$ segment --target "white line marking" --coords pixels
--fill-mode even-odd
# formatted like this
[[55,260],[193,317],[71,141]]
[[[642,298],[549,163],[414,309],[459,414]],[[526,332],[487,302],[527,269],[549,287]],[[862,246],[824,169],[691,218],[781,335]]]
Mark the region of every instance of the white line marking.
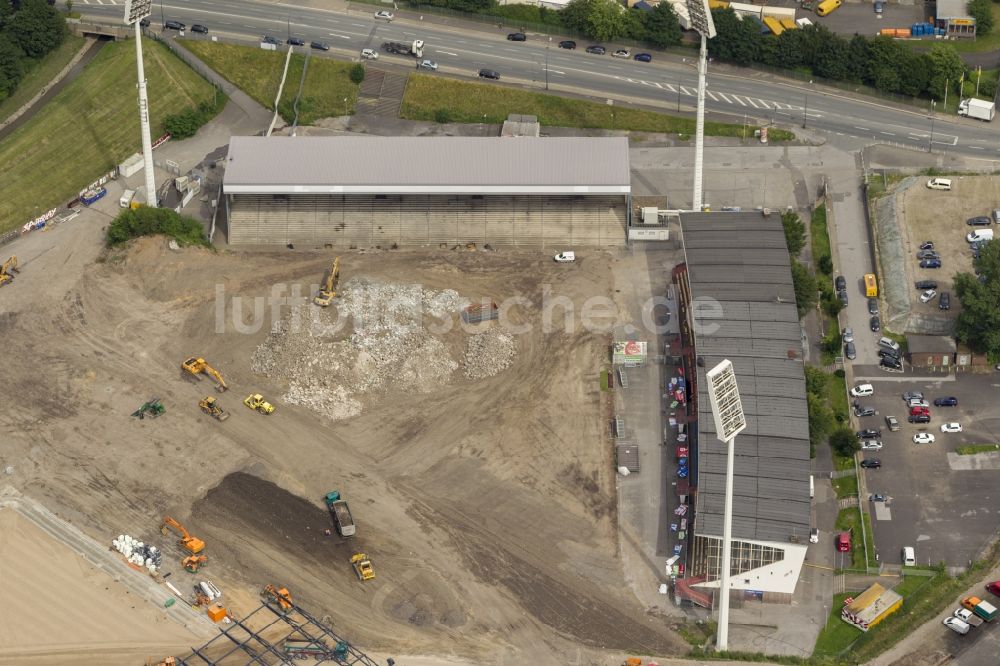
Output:
[[718,101],[718,99],[713,92],[706,90],[706,95],[710,97],[713,101]]
[[854,128],[863,131],[871,131],[870,128],[858,126],[854,126]]
[[880,135],[881,134],[889,136],[895,136],[895,134],[890,132],[880,131]]
[[968,148],[972,149],[981,150],[985,150],[985,148],[980,146],[968,146]]
[[741,105],[745,107],[748,105],[742,101],[737,95],[732,95],[733,98]]
[[732,104],[732,101],[725,94],[720,92],[721,93],[718,93],[720,97],[722,97],[725,102],[728,103]]
[[351,38],[350,36],[343,35],[335,33],[329,33],[330,36],[332,36],[348,40],[352,39]]
[[755,102],[754,104],[753,98],[750,98],[748,97],[746,98],[750,105],[751,105],[755,108],[759,108]]
[[456,56],[459,54],[452,52],[440,50],[437,50],[435,52],[452,56]]

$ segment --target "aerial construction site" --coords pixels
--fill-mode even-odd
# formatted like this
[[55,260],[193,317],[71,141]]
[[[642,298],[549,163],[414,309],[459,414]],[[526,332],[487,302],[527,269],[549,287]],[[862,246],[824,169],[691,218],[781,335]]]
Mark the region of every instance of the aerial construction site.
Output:
[[[0,329],[9,346],[0,416],[5,430],[0,491],[0,560],[8,593],[45,602],[21,607],[0,644],[0,663],[55,664],[92,656],[102,663],[249,663],[213,660],[232,648],[211,640],[235,625],[295,657],[316,648],[274,619],[293,606],[318,625],[331,659],[350,664],[356,651],[379,663],[523,664],[528,663],[620,664],[625,654],[680,654],[684,646],[664,617],[649,611],[626,586],[619,551],[613,451],[606,434],[610,411],[599,377],[608,360],[610,333],[562,323],[566,309],[596,295],[616,299],[631,260],[624,251],[595,251],[563,265],[545,251],[457,247],[405,250],[217,252],[196,248],[173,249],[160,237],[141,239],[121,249],[105,250],[100,224],[62,224],[19,245],[20,270],[3,289]],[[566,299],[548,328],[545,301],[548,291]],[[500,329],[493,305],[517,299]]]

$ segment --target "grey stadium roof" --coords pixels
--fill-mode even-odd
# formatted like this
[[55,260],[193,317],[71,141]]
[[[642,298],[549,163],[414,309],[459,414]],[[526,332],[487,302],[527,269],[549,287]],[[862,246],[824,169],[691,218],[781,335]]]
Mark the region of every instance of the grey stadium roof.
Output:
[[233,136],[230,142],[223,187],[228,194],[498,194],[502,195],[533,194],[573,195],[628,194],[630,190],[628,142],[625,137],[542,137],[380,137],[358,136],[322,137],[273,137]]
[[802,354],[801,330],[794,300],[789,261],[780,215],[763,216],[759,213],[694,213],[681,215],[682,232],[692,298],[703,304],[694,310],[695,352],[705,363],[698,367],[698,483],[696,531],[699,535],[722,537],[726,462],[726,445],[717,438],[706,387],[705,373],[725,358],[733,362],[748,427],[735,439],[733,537],[745,540],[787,542],[794,537],[804,541],[810,528],[809,476],[811,472],[806,394]]

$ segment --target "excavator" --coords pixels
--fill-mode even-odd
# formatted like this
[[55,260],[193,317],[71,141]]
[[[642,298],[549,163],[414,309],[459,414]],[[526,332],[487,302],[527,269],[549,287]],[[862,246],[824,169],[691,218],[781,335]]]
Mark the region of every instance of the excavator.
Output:
[[207,556],[203,555],[192,555],[182,559],[182,565],[184,569],[190,573],[197,573],[199,569],[207,564],[208,560]]
[[289,592],[286,588],[278,588],[272,584],[268,584],[262,589],[261,596],[269,603],[276,603],[283,611],[291,610],[292,606],[292,598]]
[[200,539],[189,534],[187,530],[177,521],[171,517],[167,516],[163,518],[163,524],[161,528],[161,534],[166,535],[170,533],[168,528],[172,528],[181,535],[180,543],[191,553],[196,555],[202,551],[205,547],[205,543]]
[[14,274],[19,272],[17,256],[12,256],[0,266],[0,287],[14,280]]
[[319,306],[324,307],[330,306],[333,300],[337,295],[335,290],[339,282],[339,271],[340,257],[336,257],[334,261],[324,283],[320,289],[318,294],[314,299],[314,303]]
[[216,390],[220,392],[226,391],[228,387],[220,373],[208,364],[204,358],[198,357],[190,357],[182,363],[182,369],[187,372],[192,376],[200,380],[202,374],[207,374],[215,380],[216,384]]
[[220,421],[228,419],[230,415],[219,404],[215,397],[210,396],[206,396],[198,403],[201,410],[207,414]]

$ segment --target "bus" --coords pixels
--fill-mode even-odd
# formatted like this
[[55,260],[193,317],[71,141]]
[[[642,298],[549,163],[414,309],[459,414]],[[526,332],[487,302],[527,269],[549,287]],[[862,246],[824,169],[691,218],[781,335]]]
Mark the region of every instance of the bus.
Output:
[[864,279],[866,294],[867,297],[878,297],[878,291],[876,277],[874,274],[865,274]]

